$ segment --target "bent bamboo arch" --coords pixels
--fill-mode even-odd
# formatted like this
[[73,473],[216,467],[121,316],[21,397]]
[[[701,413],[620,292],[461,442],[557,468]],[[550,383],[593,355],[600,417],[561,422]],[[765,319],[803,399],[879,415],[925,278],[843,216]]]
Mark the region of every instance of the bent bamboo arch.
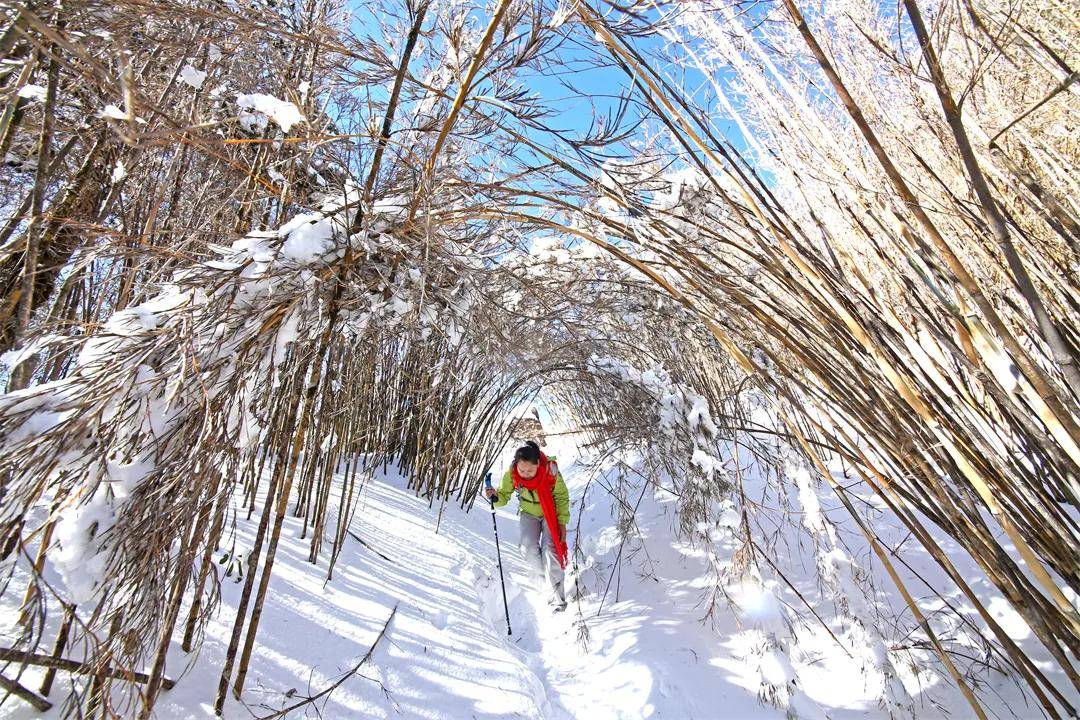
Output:
[[[23,7],[3,36],[5,52],[31,37],[19,83],[43,69],[53,78],[51,107],[92,79],[106,97],[125,97],[124,118],[104,118],[49,156],[50,113],[35,130],[43,150],[30,190],[3,232],[14,248],[2,258],[4,348],[31,335],[30,319],[57,290],[55,308],[39,327],[41,363],[16,375],[27,386],[0,398],[3,557],[29,570],[22,626],[31,645],[42,642],[36,621],[58,596],[79,602],[68,625],[92,646],[85,664],[105,696],[120,668],[148,667],[143,689],[130,695],[144,717],[152,711],[174,634],[191,650],[214,603],[211,561],[234,501],[260,523],[217,700],[243,688],[284,517],[297,512],[311,535],[310,561],[327,558],[331,576],[366,469],[395,460],[431,502],[468,501],[500,442],[505,413],[547,381],[560,383],[555,394],[598,438],[622,428],[640,440],[650,416],[629,402],[607,403],[604,394],[630,389],[588,370],[596,353],[667,372],[703,397],[734,434],[741,425],[739,398],[749,388],[769,400],[786,436],[829,478],[824,457],[845,458],[901,519],[983,619],[1005,658],[1051,718],[1075,712],[1067,697],[1010,639],[934,541],[930,524],[954,538],[1028,624],[1076,690],[1080,621],[1062,586],[1080,593],[1080,439],[1074,365],[1078,336],[1075,278],[1059,271],[1077,264],[1074,207],[1051,183],[1063,158],[1047,141],[998,137],[983,154],[965,136],[980,111],[959,118],[944,75],[968,69],[942,38],[919,36],[945,117],[927,119],[926,135],[953,139],[933,168],[906,138],[894,138],[849,77],[793,1],[776,21],[810,50],[803,59],[821,72],[857,136],[850,187],[819,182],[797,148],[827,146],[837,138],[798,135],[823,125],[808,101],[776,91],[790,121],[767,136],[791,142],[774,150],[787,183],[768,182],[646,56],[634,38],[672,26],[643,27],[641,16],[578,2],[574,29],[626,73],[629,96],[672,138],[678,164],[696,171],[673,202],[659,203],[659,189],[677,184],[660,170],[620,182],[590,151],[619,141],[624,127],[566,148],[538,129],[538,118],[480,87],[524,66],[547,38],[544,2],[532,18],[521,3],[497,0],[453,85],[414,77],[424,33],[436,27],[427,2],[409,3],[399,57],[370,59],[372,83],[394,77],[377,132],[219,138],[173,116],[119,68],[120,83],[64,26]],[[122,194],[105,181],[120,156],[132,162],[173,136],[184,146],[147,185],[171,180],[178,197],[191,155],[222,161],[244,184],[231,248],[196,242],[152,257],[153,282],[135,270],[147,231],[122,256],[75,240],[86,228],[109,229],[99,212]],[[358,137],[364,181],[301,203],[269,180],[273,145],[317,144]],[[972,3],[971,12],[1012,28],[1017,67],[1058,80],[1068,111],[1076,104],[1052,47],[987,3]],[[311,69],[320,54],[365,61],[362,43],[347,44],[312,21],[289,39]],[[102,256],[124,271],[124,282],[82,300],[102,313],[76,321],[78,278],[92,277]],[[567,253],[580,241],[603,251],[544,264],[522,251],[522,242],[554,233]],[[969,49],[998,52],[997,43],[960,16],[940,20]],[[277,31],[204,7],[198,22],[235,24],[278,41]],[[21,104],[1,115],[0,146],[24,132]],[[944,170],[975,183],[994,233]],[[45,560],[60,566],[78,599],[45,583]],[[275,203],[277,223],[258,224],[251,215],[261,192]],[[168,229],[201,222],[196,205],[170,213]],[[978,714],[982,711],[940,643],[931,641]],[[138,216],[149,229],[165,197],[155,190]],[[401,118],[421,98],[441,108],[433,117]],[[59,87],[60,61],[66,57],[81,85]],[[668,167],[672,159],[643,151],[640,167]],[[292,248],[305,233],[322,239],[317,253]],[[499,175],[499,159],[540,158]],[[177,22],[175,7],[146,10],[163,23]],[[46,179],[64,187],[45,214]],[[993,192],[1010,216],[1005,244],[998,211]],[[76,146],[84,151],[67,178],[62,171]],[[971,84],[976,93],[992,74],[979,71]],[[156,124],[142,134],[138,108]],[[331,484],[343,460],[344,483]],[[710,492],[730,489],[719,477]]]

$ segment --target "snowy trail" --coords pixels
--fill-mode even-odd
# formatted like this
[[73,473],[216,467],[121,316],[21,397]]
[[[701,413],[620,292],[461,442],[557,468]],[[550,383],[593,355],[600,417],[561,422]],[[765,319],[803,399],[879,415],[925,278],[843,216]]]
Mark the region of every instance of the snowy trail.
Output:
[[[490,514],[479,507],[447,531],[465,548],[479,577],[480,601],[493,633],[538,680],[537,690],[546,696],[541,718],[647,718],[784,718],[784,712],[760,704],[754,691],[758,679],[746,677],[744,685],[730,679],[742,663],[721,645],[723,638],[699,622],[701,559],[671,547],[669,517],[661,507],[641,529],[657,541],[644,552],[654,554],[653,566],[664,565],[664,574],[642,581],[635,577],[622,579],[622,598],[613,587],[597,617],[606,574],[581,579],[591,591],[577,603],[572,600],[564,613],[552,613],[544,593],[532,587],[516,545],[517,531],[513,502],[497,513],[513,633],[508,639],[496,565],[483,559],[494,558],[493,540],[469,529],[484,524],[490,537]],[[613,533],[606,509],[611,499],[599,494],[592,502],[581,503],[587,482],[574,463],[574,448],[562,447],[559,461],[575,508],[583,507],[582,529],[587,550],[595,553]],[[588,643],[579,642],[577,624],[582,619],[588,628]],[[573,518],[569,543],[574,544]]]
[[[374,479],[365,487],[353,530],[369,547],[349,539],[331,582],[323,587],[325,560],[319,568],[306,563],[307,542],[298,539],[299,521],[290,517],[289,539],[271,587],[270,604],[259,638],[245,699],[248,704],[261,700],[276,709],[283,704],[280,694],[298,686],[299,695],[313,694],[335,680],[367,650],[396,603],[397,615],[362,676],[350,679],[332,693],[321,713],[329,718],[390,717],[454,718],[549,717],[544,697],[536,691],[543,684],[502,641],[480,609],[478,583],[485,577],[477,548],[486,548],[487,540],[456,521],[457,509],[446,507],[439,534],[435,533],[438,511],[406,490],[400,477]],[[166,696],[160,717],[206,717],[202,712],[189,713],[192,699],[174,692]],[[222,652],[228,629],[223,625],[208,634],[207,660]],[[248,712],[231,699],[225,717],[249,717]],[[310,688],[295,683],[311,674]],[[200,661],[197,670],[217,663]],[[231,621],[232,613],[226,610],[221,617]]]
[[506,634],[506,617],[497,570],[493,573],[486,563],[479,564],[471,562],[471,571],[477,577],[476,600],[491,632],[511,655],[520,666],[519,674],[536,700],[541,717],[559,720],[572,717],[560,701],[558,685],[559,677],[545,661],[545,639],[550,636],[550,630],[544,630],[553,620],[543,617],[544,609],[537,607],[538,594],[530,588],[523,588],[520,578],[512,576],[507,578],[506,588],[512,634]]
[[[334,681],[366,652],[396,603],[397,615],[368,666],[333,692],[321,712],[327,718],[525,718],[530,720],[664,718],[783,718],[783,712],[757,703],[755,678],[746,678],[744,687],[728,679],[740,661],[721,646],[722,637],[698,623],[700,559],[671,547],[666,507],[654,507],[642,527],[654,567],[665,571],[654,580],[633,578],[630,566],[609,594],[599,618],[596,614],[608,566],[584,581],[591,592],[581,599],[580,614],[588,626],[589,640],[585,647],[577,639],[578,604],[572,601],[565,613],[552,613],[545,595],[532,586],[517,546],[518,531],[515,502],[496,512],[513,635],[507,636],[490,512],[479,504],[468,514],[451,505],[440,511],[406,489],[404,479],[393,475],[375,478],[364,489],[353,530],[369,547],[348,538],[333,580],[325,585],[325,559],[317,567],[307,563],[308,541],[299,539],[301,520],[289,516],[244,698],[258,716],[288,704],[282,695],[295,687],[297,696],[314,694]],[[223,583],[223,610],[211,626],[199,660],[177,689],[164,695],[159,718],[208,718],[240,585]],[[588,552],[599,553],[610,534],[609,499],[593,486],[594,500],[585,504],[582,530]],[[561,465],[576,504],[586,487],[566,449]],[[247,718],[252,715],[230,696],[225,718]],[[250,544],[257,517],[241,528],[237,545]],[[176,649],[169,673],[176,674],[187,658]]]
[[[496,511],[513,635],[507,636],[490,512],[480,504],[467,514],[451,504],[440,511],[411,493],[398,475],[378,476],[364,487],[352,530],[364,543],[348,537],[332,581],[324,584],[328,551],[316,566],[307,562],[310,539],[301,539],[302,520],[288,515],[242,703],[229,696],[224,717],[235,720],[264,716],[332,685],[367,652],[395,606],[398,612],[368,664],[319,703],[289,717],[474,719],[519,718],[530,720],[673,718],[779,720],[784,711],[758,701],[759,681],[744,628],[726,607],[719,609],[713,622],[702,623],[703,567],[701,552],[673,539],[674,498],[647,492],[637,514],[639,536],[627,544],[599,616],[601,597],[620,549],[609,496],[574,461],[574,447],[563,447],[559,457],[574,508],[569,540],[586,561],[579,581],[588,591],[562,614],[552,612],[543,593],[531,587],[517,544],[516,502]],[[179,685],[161,696],[156,717],[172,720],[213,718],[213,699],[242,584],[223,578],[221,610],[210,624],[197,659],[183,653],[175,641],[166,673]],[[802,688],[834,720],[887,717],[864,684],[861,668],[802,628],[796,661]],[[0,707],[1,718],[59,718],[59,707],[42,716],[22,704],[10,701]],[[236,550],[251,548],[258,519],[237,520]],[[919,719],[950,716],[933,705],[920,701]],[[54,697],[62,697],[69,681],[61,674]],[[952,702],[951,717],[967,717]],[[24,678],[33,687],[38,683],[31,670]],[[730,556],[732,547],[723,544],[720,555]],[[588,640],[581,642],[582,621]]]

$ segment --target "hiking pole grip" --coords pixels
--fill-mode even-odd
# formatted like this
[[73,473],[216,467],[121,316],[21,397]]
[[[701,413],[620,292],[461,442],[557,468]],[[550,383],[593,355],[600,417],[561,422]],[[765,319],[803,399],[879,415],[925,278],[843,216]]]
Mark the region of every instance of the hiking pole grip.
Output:
[[[507,600],[505,588],[505,583],[502,564],[494,502],[494,498],[488,496],[489,504],[491,508],[495,541],[496,546],[501,587],[507,623],[507,632],[508,636],[512,634]],[[492,489],[491,474],[487,473],[485,480],[485,489]]]

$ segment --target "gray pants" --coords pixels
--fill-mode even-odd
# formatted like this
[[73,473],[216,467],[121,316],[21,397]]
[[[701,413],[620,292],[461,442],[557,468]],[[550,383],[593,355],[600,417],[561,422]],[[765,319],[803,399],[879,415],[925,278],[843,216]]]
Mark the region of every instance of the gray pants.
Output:
[[[519,547],[533,576],[538,580],[546,577],[548,584],[560,600],[564,600],[563,582],[564,572],[559,565],[555,552],[554,542],[545,520],[522,512],[519,516],[520,533]],[[541,555],[541,544],[544,550]]]

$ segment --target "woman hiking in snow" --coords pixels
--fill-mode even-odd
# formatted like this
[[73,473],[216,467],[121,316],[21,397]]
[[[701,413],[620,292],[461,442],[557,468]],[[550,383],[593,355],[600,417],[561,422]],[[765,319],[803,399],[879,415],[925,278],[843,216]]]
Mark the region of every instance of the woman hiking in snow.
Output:
[[567,556],[566,527],[569,520],[569,496],[567,488],[554,460],[543,453],[536,442],[530,441],[516,450],[511,467],[504,475],[499,488],[488,488],[487,495],[496,508],[507,504],[513,491],[517,490],[519,505],[520,540],[519,546],[533,574],[539,579],[546,578],[552,590],[551,603],[557,611],[565,610],[566,604],[563,581]]

